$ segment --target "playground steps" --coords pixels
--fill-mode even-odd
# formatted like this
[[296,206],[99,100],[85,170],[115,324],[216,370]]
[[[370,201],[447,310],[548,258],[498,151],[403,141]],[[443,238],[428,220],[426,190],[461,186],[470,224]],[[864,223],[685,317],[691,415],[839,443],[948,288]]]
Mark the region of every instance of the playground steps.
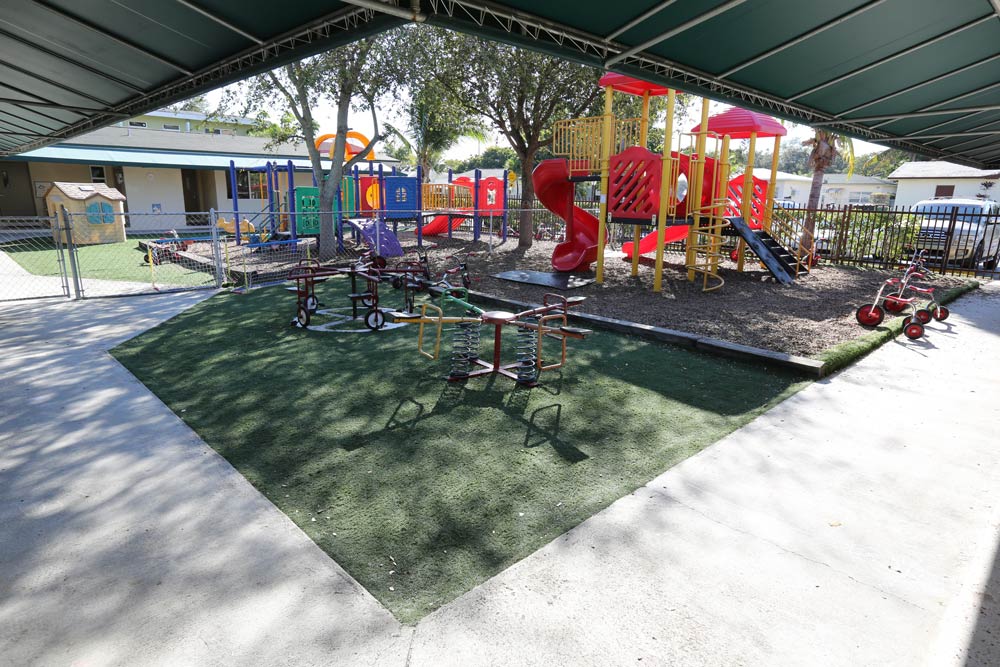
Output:
[[727,218],[732,227],[760,259],[772,275],[782,284],[790,284],[797,275],[794,256],[767,232],[761,229],[752,229],[742,217]]

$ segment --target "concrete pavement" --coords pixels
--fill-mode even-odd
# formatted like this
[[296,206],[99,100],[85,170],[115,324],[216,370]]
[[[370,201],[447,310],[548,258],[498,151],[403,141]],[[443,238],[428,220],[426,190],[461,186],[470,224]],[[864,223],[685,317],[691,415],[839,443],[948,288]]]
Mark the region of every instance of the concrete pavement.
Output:
[[30,664],[646,665],[1000,665],[997,582],[1000,578],[1000,452],[995,434],[1000,420],[1000,289],[993,286],[957,301],[950,321],[932,324],[926,340],[892,342],[853,367],[808,388],[745,427],[667,472],[509,569],[410,627],[401,626],[299,530],[103,351],[203,297],[189,294],[25,307],[0,305],[0,661]]
[[0,306],[0,597],[0,665],[245,665],[404,664],[409,632],[291,522],[104,351],[208,296],[205,292],[150,297],[47,304],[25,310],[24,304]]

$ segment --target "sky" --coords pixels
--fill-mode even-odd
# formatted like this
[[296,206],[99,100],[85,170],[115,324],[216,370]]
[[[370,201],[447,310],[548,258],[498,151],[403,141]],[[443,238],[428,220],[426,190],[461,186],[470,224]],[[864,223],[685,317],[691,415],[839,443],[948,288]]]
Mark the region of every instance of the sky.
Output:
[[[480,153],[491,146],[508,146],[506,140],[497,130],[492,130],[492,141],[479,141],[475,139],[463,139],[445,154],[445,159],[464,159]],[[322,101],[318,109],[313,110],[314,116],[320,124],[321,133],[333,133],[336,122],[336,109],[326,101]],[[349,118],[351,129],[370,137],[373,133],[373,124],[370,112],[351,112]],[[813,137],[813,130],[807,126],[786,122],[785,126],[789,129],[788,136],[783,140],[794,139],[800,141]],[[886,150],[886,147],[855,139],[854,150],[858,156]],[[387,122],[399,127],[404,125],[402,118],[390,110],[379,109],[379,124]],[[699,121],[699,117],[683,117],[675,123],[675,129],[694,127]],[[714,115],[728,109],[732,105],[711,101],[710,113]],[[213,106],[217,105],[222,96],[221,89],[206,95]]]

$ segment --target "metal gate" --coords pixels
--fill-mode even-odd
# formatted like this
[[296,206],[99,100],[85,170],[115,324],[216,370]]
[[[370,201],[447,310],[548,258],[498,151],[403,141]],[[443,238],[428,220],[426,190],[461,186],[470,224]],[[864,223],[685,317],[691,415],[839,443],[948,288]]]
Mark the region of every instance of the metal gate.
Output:
[[53,297],[67,298],[71,295],[70,273],[67,269],[67,250],[59,235],[54,233],[55,219],[46,217],[0,217],[0,301],[5,301]]

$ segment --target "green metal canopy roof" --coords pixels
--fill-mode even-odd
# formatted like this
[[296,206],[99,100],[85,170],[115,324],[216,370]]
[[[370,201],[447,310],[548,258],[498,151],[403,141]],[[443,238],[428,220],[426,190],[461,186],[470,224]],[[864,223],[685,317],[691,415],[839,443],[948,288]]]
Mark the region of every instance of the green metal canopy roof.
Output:
[[823,126],[863,139],[979,167],[1000,167],[1000,0],[823,0],[617,0],[505,0],[348,0],[344,2],[285,2],[205,0],[5,0],[0,8],[0,152],[19,152],[62,139],[367,35],[415,19],[543,51],[814,126]]

